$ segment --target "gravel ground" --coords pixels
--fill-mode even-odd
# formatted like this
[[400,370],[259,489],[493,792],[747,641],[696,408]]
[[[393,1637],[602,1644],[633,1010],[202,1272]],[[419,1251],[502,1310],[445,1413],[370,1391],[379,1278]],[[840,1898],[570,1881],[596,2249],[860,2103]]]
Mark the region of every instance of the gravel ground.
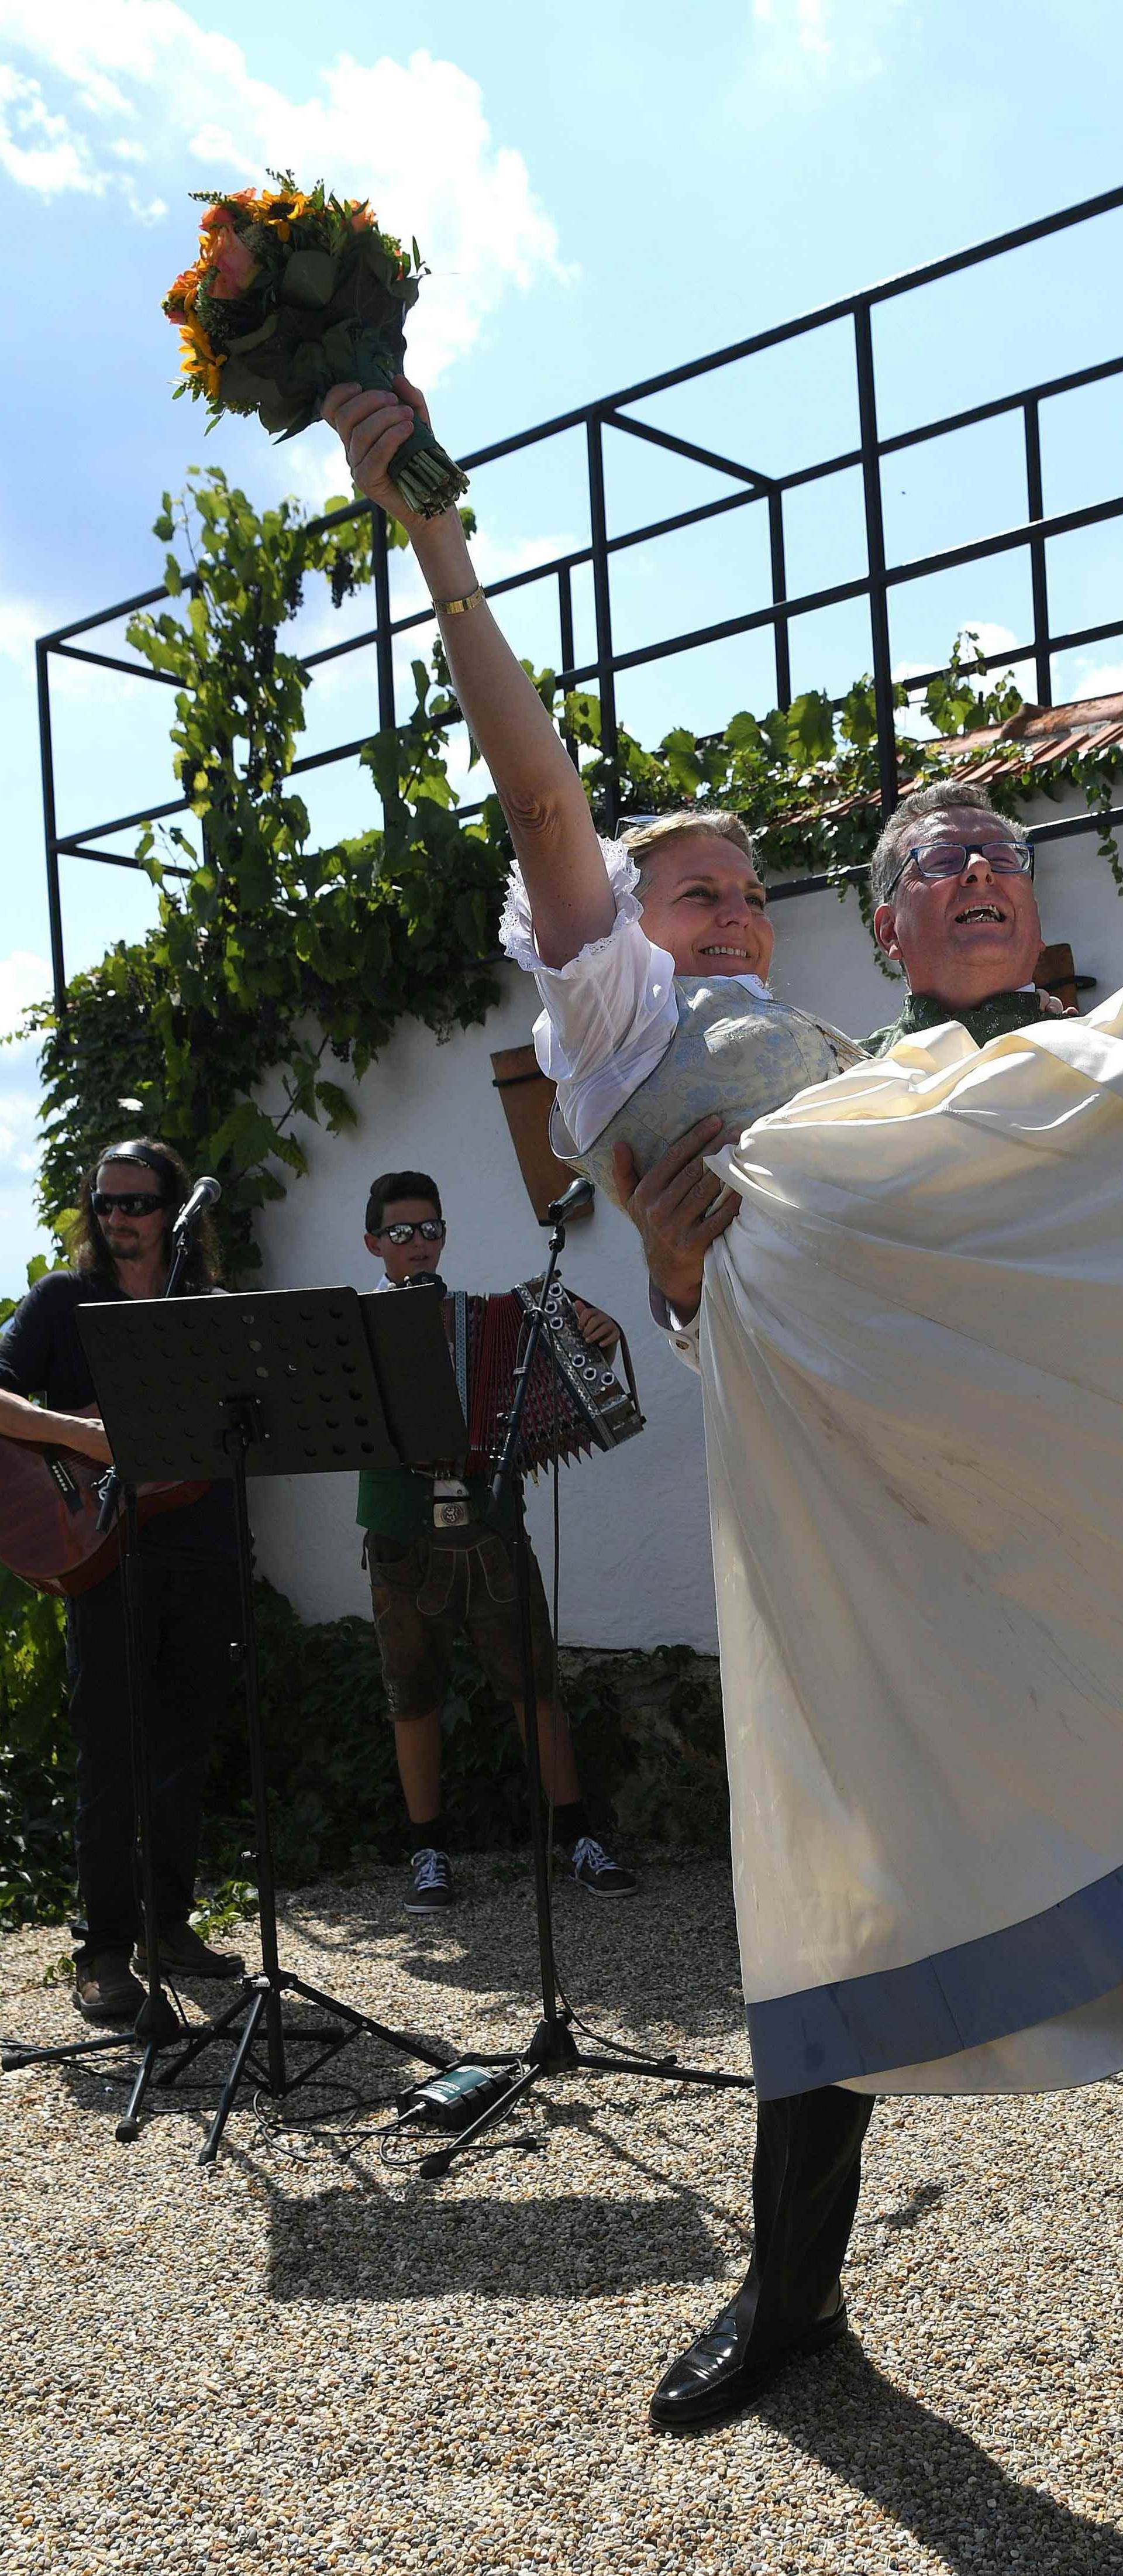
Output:
[[[1123,2571],[1121,2254],[1123,2250],[1123,2090],[1117,2084],[1019,2103],[886,2103],[876,2111],[847,2277],[852,2339],[778,2385],[759,2413],[687,2441],[652,2435],[645,2419],[650,2385],[743,2271],[748,2233],[752,2098],[575,2075],[541,2088],[524,2123],[542,2151],[481,2154],[438,2185],[383,2167],[375,2131],[399,2064],[364,2040],[336,2071],[364,2100],[348,2130],[345,2095],[314,2097],[334,2125],[312,2138],[246,2102],[209,2174],[195,2160],[216,2083],[161,2098],[133,2147],[113,2141],[122,2090],[100,2071],[23,2070],[0,2084],[8,2301],[0,2374],[9,2438],[0,2475],[0,2570],[237,2576],[406,2576],[421,2569],[478,2576],[697,2574],[884,2576],[884,2571]],[[466,1866],[466,1902],[439,1925],[404,1918],[397,1875],[285,1899],[284,1964],[381,2017],[485,2050],[525,2041],[535,2017],[529,1880],[508,1859]],[[556,1903],[561,1973],[583,2010],[634,2042],[677,2045],[697,2063],[746,2065],[726,1872],[673,1859],[651,1868],[634,1905],[599,1905],[563,1882]],[[65,1984],[43,1982],[64,1941],[50,1930],[5,1938],[3,2029],[56,2042],[76,2028]]]

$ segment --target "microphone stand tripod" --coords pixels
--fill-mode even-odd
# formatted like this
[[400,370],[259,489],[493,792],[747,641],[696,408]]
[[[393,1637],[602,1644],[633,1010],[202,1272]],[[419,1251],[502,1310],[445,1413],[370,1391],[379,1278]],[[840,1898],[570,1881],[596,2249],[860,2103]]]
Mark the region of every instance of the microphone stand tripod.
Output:
[[559,1998],[554,1952],[549,1857],[541,1793],[541,1771],[530,1603],[529,1549],[522,1484],[517,1465],[522,1419],[535,1362],[546,1329],[548,1301],[566,1238],[566,1219],[590,1186],[579,1181],[549,1207],[548,1260],[536,1305],[531,1312],[522,1361],[515,1372],[514,1393],[486,1516],[492,1527],[505,1525],[507,1508],[513,1509],[512,1555],[514,1564],[525,1733],[542,2014],[521,2057],[473,2056],[471,2063],[512,2067],[510,2081],[503,2093],[470,2124],[419,2161],[419,2172],[432,2179],[445,2175],[455,2158],[511,2113],[543,2077],[575,2071],[618,2074],[715,2089],[753,2090],[753,2078],[729,2071],[701,2070],[680,2065],[674,2051],[653,2059],[638,2052],[617,2055],[583,2048],[573,2037],[571,2008]]

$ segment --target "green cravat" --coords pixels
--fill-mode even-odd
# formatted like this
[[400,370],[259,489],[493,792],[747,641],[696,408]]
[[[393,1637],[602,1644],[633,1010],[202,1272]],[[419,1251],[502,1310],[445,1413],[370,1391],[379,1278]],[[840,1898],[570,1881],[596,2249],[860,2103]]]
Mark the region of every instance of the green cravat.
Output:
[[896,1023],[874,1032],[862,1043],[869,1054],[883,1056],[898,1038],[958,1019],[977,1045],[1039,1020],[1040,1004],[1036,990],[1000,992],[969,1008],[956,1009],[935,996],[910,994]]

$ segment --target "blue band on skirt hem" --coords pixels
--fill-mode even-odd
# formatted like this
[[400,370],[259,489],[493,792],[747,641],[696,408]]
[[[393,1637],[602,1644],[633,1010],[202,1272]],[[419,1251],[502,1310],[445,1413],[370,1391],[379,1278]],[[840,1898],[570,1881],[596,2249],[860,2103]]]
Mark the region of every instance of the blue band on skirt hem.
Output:
[[896,1969],[877,1972],[749,2005],[746,2014],[758,2097],[766,2100],[949,2056],[1076,2010],[1123,1982],[1123,1866],[1059,1903],[1004,1929]]

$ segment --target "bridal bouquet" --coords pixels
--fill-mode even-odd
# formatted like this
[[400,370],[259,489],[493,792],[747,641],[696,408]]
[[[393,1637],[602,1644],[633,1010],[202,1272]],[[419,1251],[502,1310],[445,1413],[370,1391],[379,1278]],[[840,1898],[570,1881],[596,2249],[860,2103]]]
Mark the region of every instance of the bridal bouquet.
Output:
[[[416,301],[424,270],[415,241],[410,254],[379,228],[368,204],[327,195],[321,183],[305,194],[287,173],[272,173],[275,189],[198,197],[203,206],[197,262],[178,277],[164,300],[164,312],[180,329],[182,382],[175,391],[205,398],[212,422],[225,411],[256,415],[282,439],[296,435],[318,418],[323,394],[342,380],[389,391],[405,360],[404,317]],[[414,431],[393,456],[389,471],[408,509],[425,517],[438,515],[467,489],[466,479],[420,418]]]

